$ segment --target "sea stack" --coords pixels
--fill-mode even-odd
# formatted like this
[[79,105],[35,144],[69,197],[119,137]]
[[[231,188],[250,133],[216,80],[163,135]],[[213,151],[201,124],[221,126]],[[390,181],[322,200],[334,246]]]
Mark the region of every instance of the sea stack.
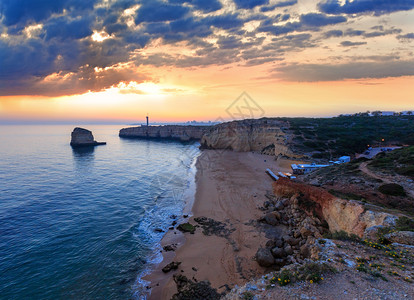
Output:
[[71,140],[70,145],[73,147],[80,147],[91,146],[104,145],[107,143],[105,142],[99,142],[95,141],[92,132],[86,129],[82,128],[76,127],[71,134]]

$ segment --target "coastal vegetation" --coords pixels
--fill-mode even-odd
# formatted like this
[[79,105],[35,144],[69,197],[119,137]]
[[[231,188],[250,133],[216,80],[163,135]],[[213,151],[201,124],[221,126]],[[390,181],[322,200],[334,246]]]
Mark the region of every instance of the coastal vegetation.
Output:
[[414,145],[414,116],[410,115],[402,116],[371,116],[358,115],[356,116],[342,116],[330,118],[278,118],[278,120],[289,122],[289,129],[294,135],[295,148],[300,151],[313,153],[313,158],[321,158],[330,159],[344,155],[351,155],[355,153],[361,153],[371,146],[384,146],[390,143],[404,145]]

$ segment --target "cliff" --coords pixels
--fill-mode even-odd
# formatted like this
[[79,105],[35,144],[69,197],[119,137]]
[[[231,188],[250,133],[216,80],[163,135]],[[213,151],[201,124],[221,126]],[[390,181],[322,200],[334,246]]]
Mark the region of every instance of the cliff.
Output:
[[182,142],[194,140],[200,140],[205,132],[209,129],[209,126],[195,126],[173,125],[166,125],[162,126],[144,126],[124,128],[120,130],[119,136],[123,138],[132,138],[155,139],[169,139],[182,141]]
[[211,128],[201,139],[201,147],[207,149],[227,149],[242,152],[253,151],[270,155],[285,155],[291,157],[296,157],[301,156],[291,151],[291,136],[288,132],[289,122],[264,118],[262,119],[254,119],[228,122],[217,125]]
[[104,145],[107,143],[105,142],[99,142],[95,141],[92,132],[86,129],[82,128],[76,127],[71,134],[71,140],[70,145],[73,147],[95,146],[100,145]]
[[356,201],[342,199],[334,196],[325,190],[321,188],[301,183],[291,181],[287,179],[281,178],[273,184],[274,194],[280,197],[297,197],[299,205],[317,215],[327,222],[329,226],[329,230],[333,232],[342,230],[350,234],[352,233],[361,237],[367,234],[372,227],[380,225],[387,226],[391,226],[395,224],[397,217],[387,213],[383,212],[368,210],[363,203]]

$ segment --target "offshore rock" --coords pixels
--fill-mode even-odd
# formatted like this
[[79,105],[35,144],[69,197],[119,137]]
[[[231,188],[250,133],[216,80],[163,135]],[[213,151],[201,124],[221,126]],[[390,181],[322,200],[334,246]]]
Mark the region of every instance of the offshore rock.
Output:
[[82,128],[76,127],[71,134],[71,140],[70,145],[73,147],[80,147],[91,146],[104,145],[107,143],[105,142],[99,142],[95,141],[92,132],[86,129]]
[[195,140],[201,140],[204,133],[208,131],[210,126],[194,126],[190,125],[186,126],[182,125],[165,125],[163,126],[143,126],[124,128],[119,131],[119,136],[123,138],[130,138],[153,139],[178,140],[184,142]]

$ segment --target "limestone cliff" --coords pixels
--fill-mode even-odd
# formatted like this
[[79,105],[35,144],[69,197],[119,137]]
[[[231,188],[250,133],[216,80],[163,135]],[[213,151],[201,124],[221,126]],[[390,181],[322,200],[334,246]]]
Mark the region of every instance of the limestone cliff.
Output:
[[92,132],[86,129],[82,128],[76,127],[71,134],[71,140],[70,145],[73,147],[94,146],[107,144],[105,143],[107,142],[96,142],[94,139]]
[[273,184],[275,196],[288,197],[296,196],[300,205],[310,210],[325,220],[328,224],[331,232],[344,230],[348,233],[352,233],[362,237],[370,227],[381,225],[388,226],[394,225],[397,217],[387,213],[369,210],[361,203],[357,201],[344,200],[336,197],[324,190],[324,189],[296,182],[281,178]]
[[292,152],[290,147],[291,139],[290,135],[287,133],[289,125],[287,122],[273,119],[262,118],[264,119],[253,119],[229,122],[220,124],[212,127],[201,139],[201,147],[207,149],[227,149],[242,152],[253,151],[271,155],[285,155],[291,157],[296,157],[301,156]]
[[209,129],[209,126],[195,126],[173,125],[165,125],[163,126],[143,126],[124,128],[120,130],[119,136],[125,138],[164,139],[170,139],[182,141],[200,140],[205,132]]

